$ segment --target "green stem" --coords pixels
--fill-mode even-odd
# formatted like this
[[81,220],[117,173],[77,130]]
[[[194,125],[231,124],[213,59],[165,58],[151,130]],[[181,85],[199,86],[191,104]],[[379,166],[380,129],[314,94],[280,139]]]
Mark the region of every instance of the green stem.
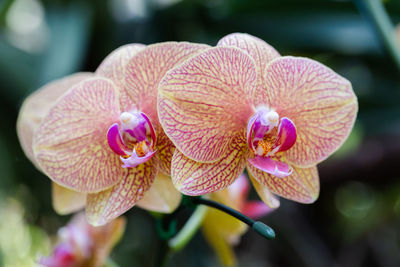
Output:
[[186,245],[191,239],[195,234],[201,225],[202,222],[206,214],[207,208],[208,207],[202,206],[198,206],[193,213],[182,229],[180,231],[175,237],[169,240],[168,244],[171,250],[174,251],[178,251],[185,247]]
[[209,206],[215,208],[228,214],[236,218],[250,226],[251,228],[264,237],[268,239],[274,239],[275,237],[275,233],[273,229],[263,223],[259,221],[256,221],[233,209],[227,206],[217,202],[208,199],[200,198],[192,198],[194,199],[192,201],[196,204],[201,204]]
[[389,53],[392,57],[400,71],[400,45],[398,45],[396,40],[394,27],[383,5],[381,0],[354,0],[356,5],[362,14],[363,12],[373,24],[377,32],[381,38],[385,46]]

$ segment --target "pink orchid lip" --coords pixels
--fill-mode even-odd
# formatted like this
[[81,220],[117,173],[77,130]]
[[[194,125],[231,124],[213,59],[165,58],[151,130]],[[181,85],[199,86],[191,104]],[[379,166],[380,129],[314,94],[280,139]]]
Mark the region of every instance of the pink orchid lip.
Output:
[[283,178],[292,174],[293,170],[293,168],[287,164],[283,162],[277,161],[274,160],[269,157],[265,157],[257,156],[256,157],[249,159],[249,161],[252,165],[261,170],[268,173],[273,175],[279,178]]
[[[249,121],[247,128],[247,142],[250,148],[254,152],[254,157],[249,159],[249,162],[257,168],[280,178],[285,177],[291,174],[293,170],[289,165],[283,162],[272,160],[274,159],[269,158],[277,153],[285,151],[291,148],[295,144],[297,136],[295,125],[289,118],[285,117],[281,118],[279,123],[279,115],[275,111],[262,107],[257,110],[255,114]],[[278,127],[277,131],[271,131],[276,127]]]
[[[123,112],[120,117],[121,123],[120,121],[121,126],[117,123],[112,124],[108,130],[107,135],[107,139],[109,146],[116,154],[120,155],[121,160],[124,164],[121,166],[124,168],[132,168],[149,160],[156,152],[155,148],[156,140],[156,134],[154,128],[151,123],[149,118],[143,112]],[[133,137],[136,143],[131,153],[124,141],[123,133],[126,133]]]
[[278,133],[277,134],[274,143],[268,144],[270,147],[270,151],[267,151],[267,156],[274,155],[275,153],[285,151],[291,148],[295,143],[297,136],[296,129],[294,124],[289,118],[285,117],[281,118],[279,125],[278,125],[279,119],[279,115],[275,111],[262,107],[257,110],[255,114],[251,117],[247,126],[247,141],[248,145],[252,151],[256,153],[257,146],[260,141],[263,141],[264,137],[271,132],[274,128],[278,126]]

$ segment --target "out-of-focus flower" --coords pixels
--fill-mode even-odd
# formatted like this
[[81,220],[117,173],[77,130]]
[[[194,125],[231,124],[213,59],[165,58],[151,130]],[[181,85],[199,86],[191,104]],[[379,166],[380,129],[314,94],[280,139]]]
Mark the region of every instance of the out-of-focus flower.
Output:
[[[238,243],[240,238],[248,228],[246,224],[227,214],[216,209],[209,208],[202,224],[202,230],[206,239],[210,244],[218,256],[220,260],[224,265],[229,266],[235,265],[236,261],[235,255],[232,246]],[[244,174],[242,174],[236,181],[224,190],[210,194],[210,199],[217,201],[237,210],[254,219],[259,218],[274,210],[260,201],[248,201],[247,198],[250,188],[249,183]]]
[[[17,124],[18,137],[26,154],[36,166],[54,181],[53,192],[53,200],[55,208],[62,213],[69,213],[86,205],[86,212],[89,222],[95,225],[102,225],[123,213],[142,199],[141,207],[161,212],[170,212],[176,208],[180,201],[180,194],[174,188],[169,179],[171,158],[175,148],[163,131],[158,121],[156,108],[157,88],[160,80],[169,69],[208,47],[200,44],[167,42],[148,46],[138,44],[126,45],[114,51],[103,61],[95,73],[78,73],[48,84],[27,98],[22,106]],[[146,191],[150,197],[144,197]]]
[[99,267],[103,265],[112,249],[121,238],[125,228],[125,219],[122,217],[118,218],[103,226],[98,227],[94,227],[88,224],[83,213],[81,213],[74,216],[70,223],[66,226],[60,229],[58,233],[59,241],[51,255],[40,259],[39,263],[47,267]]
[[287,56],[281,57],[277,51],[262,40],[246,34],[232,34],[221,39],[216,47],[207,50],[191,58],[169,71],[160,83],[159,89],[158,108],[160,121],[167,135],[177,147],[172,160],[172,178],[175,185],[181,192],[190,195],[200,195],[220,190],[233,183],[246,166],[261,197],[271,206],[277,205],[278,201],[270,192],[298,202],[309,203],[315,201],[319,194],[319,182],[316,164],[324,160],[341,146],[349,134],[353,126],[357,111],[357,100],[350,83],[327,67],[311,59]]
[[42,229],[34,225],[28,224],[26,220],[26,212],[20,202],[15,198],[4,198],[0,195],[0,218],[3,218],[0,222],[0,265],[3,267],[17,267],[21,266],[26,267],[37,267],[36,261],[38,256],[50,252],[50,239]]

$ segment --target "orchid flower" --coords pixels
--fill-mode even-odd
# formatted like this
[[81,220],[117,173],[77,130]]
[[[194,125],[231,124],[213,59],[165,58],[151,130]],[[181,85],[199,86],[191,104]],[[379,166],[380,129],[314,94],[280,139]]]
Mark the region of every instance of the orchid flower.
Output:
[[136,204],[148,209],[161,212],[172,212],[180,203],[180,193],[175,190],[169,179],[171,158],[175,148],[163,131],[158,120],[156,108],[157,89],[159,81],[169,69],[208,47],[198,44],[168,42],[147,46],[136,44],[124,46],[111,53],[101,64],[94,74],[89,73],[75,74],[49,84],[29,97],[22,106],[17,125],[18,133],[24,151],[39,169],[53,180],[53,205],[64,214],[86,206],[86,212],[89,222],[94,225],[102,225],[123,213]]
[[280,204],[274,195],[278,195],[298,202],[307,203],[314,202],[319,194],[319,180],[316,164],[324,160],[341,146],[352,129],[357,114],[357,101],[350,82],[327,67],[313,60],[300,57],[282,56],[272,47],[258,38],[245,34],[229,34],[219,41],[218,45],[195,56],[169,71],[161,81],[159,86],[158,109],[159,118],[165,132],[177,148],[172,159],[172,177],[174,185],[182,192],[189,195],[201,195],[227,188],[241,174],[246,166],[257,191],[265,202],[272,207]]
[[112,249],[121,238],[125,228],[126,221],[123,217],[118,218],[106,225],[99,227],[94,227],[88,224],[83,213],[81,213],[74,216],[67,226],[60,228],[58,232],[59,241],[53,252],[50,256],[41,258],[39,261],[40,264],[47,267],[99,267],[104,266],[108,256]]
[[[245,233],[248,228],[247,225],[233,217],[216,209],[210,208],[207,212],[202,225],[202,230],[205,237],[216,253],[221,262],[226,266],[231,266],[235,265],[236,261],[235,255],[232,246],[238,243],[241,236]],[[248,180],[243,173],[236,181],[224,190],[210,194],[210,199],[220,202],[233,208],[254,219],[259,218],[274,210],[270,208],[261,201],[248,201],[247,198],[250,188]]]

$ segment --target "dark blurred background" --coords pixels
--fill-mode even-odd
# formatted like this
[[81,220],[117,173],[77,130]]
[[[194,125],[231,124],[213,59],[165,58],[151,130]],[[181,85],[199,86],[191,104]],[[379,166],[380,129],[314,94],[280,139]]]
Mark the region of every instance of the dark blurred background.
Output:
[[[79,71],[94,71],[105,56],[119,46],[128,43],[152,43],[172,40],[198,42],[215,45],[220,38],[231,32],[246,32],[263,39],[273,46],[283,55],[307,56],[323,63],[351,81],[359,101],[359,114],[354,130],[344,147],[327,161],[319,165],[321,188],[320,198],[312,205],[303,205],[283,200],[279,209],[262,220],[276,229],[277,239],[267,241],[251,231],[244,235],[236,250],[241,266],[383,266],[400,266],[400,85],[399,70],[366,16],[360,13],[353,1],[303,0],[229,0],[115,0],[77,1],[1,0],[0,5],[0,243],[0,266],[34,266],[31,258],[39,252],[49,252],[50,238],[70,217],[57,215],[51,207],[50,180],[36,170],[23,153],[18,142],[15,127],[19,107],[27,95],[51,80]],[[127,213],[128,224],[125,236],[110,256],[119,266],[155,266],[154,256],[159,244],[152,217],[137,207]],[[216,258],[199,232],[185,249],[172,257],[169,266],[220,266]],[[393,23],[400,22],[400,0],[391,0],[384,3]]]

